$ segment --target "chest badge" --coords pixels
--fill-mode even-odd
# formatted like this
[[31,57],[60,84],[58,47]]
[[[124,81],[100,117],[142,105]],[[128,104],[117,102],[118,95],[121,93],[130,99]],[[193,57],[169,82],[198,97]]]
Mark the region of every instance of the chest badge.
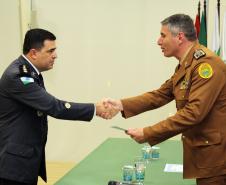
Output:
[[211,66],[209,66],[211,65],[207,63],[203,63],[199,66],[198,70],[198,74],[199,72],[200,77],[207,79],[211,77],[213,75],[213,71]]
[[181,82],[180,87],[180,89],[188,89],[188,87],[189,81],[185,79]]

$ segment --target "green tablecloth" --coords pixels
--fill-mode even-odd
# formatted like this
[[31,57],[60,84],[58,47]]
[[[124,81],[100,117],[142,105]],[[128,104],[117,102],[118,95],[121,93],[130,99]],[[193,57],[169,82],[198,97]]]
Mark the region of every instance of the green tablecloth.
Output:
[[[109,138],[70,171],[54,185],[107,185],[110,180],[122,181],[122,169],[123,165],[128,164],[133,164],[134,157],[141,155],[141,149],[143,145],[140,145],[134,142],[133,140],[124,138]],[[144,185],[194,185],[196,184],[194,180],[184,180],[181,173],[169,173],[163,172],[166,163],[175,164],[182,164],[182,145],[180,141],[175,141],[169,140],[157,145],[160,146],[160,160],[152,160],[147,166],[145,174],[145,178]]]

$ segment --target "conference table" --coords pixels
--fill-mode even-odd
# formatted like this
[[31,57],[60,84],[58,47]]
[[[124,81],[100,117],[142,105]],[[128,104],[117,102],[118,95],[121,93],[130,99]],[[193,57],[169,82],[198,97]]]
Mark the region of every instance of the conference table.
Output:
[[[127,138],[110,138],[105,141],[84,159],[73,168],[64,176],[60,180],[55,183],[55,185],[108,185],[109,180],[122,181],[122,168],[124,165],[133,164],[134,158],[141,155],[141,150],[144,145],[138,144],[131,139]],[[195,180],[188,179],[184,180],[181,173],[168,172],[164,172],[165,164],[182,164],[182,146],[181,141],[168,140],[156,146],[160,146],[160,158],[157,160],[152,160],[148,163],[146,167],[144,185],[196,185]]]

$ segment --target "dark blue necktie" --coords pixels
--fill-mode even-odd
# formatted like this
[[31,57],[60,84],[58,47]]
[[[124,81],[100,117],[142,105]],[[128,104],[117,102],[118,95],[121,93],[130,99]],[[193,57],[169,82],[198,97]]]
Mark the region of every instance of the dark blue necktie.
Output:
[[39,76],[39,82],[40,86],[44,88],[45,90],[44,81],[41,73],[37,76]]

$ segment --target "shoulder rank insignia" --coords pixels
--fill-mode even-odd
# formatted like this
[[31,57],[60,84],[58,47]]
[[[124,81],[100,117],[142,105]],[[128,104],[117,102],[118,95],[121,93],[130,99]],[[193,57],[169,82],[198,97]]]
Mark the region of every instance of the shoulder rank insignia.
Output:
[[213,71],[211,65],[207,63],[203,63],[199,66],[198,70],[198,74],[199,72],[200,77],[205,78],[206,78],[206,79],[211,77],[213,75]]
[[29,76],[30,77],[31,76],[30,71],[30,69],[24,64],[19,66],[20,76]]
[[206,55],[206,53],[201,49],[197,49],[194,54],[195,59],[198,59]]

